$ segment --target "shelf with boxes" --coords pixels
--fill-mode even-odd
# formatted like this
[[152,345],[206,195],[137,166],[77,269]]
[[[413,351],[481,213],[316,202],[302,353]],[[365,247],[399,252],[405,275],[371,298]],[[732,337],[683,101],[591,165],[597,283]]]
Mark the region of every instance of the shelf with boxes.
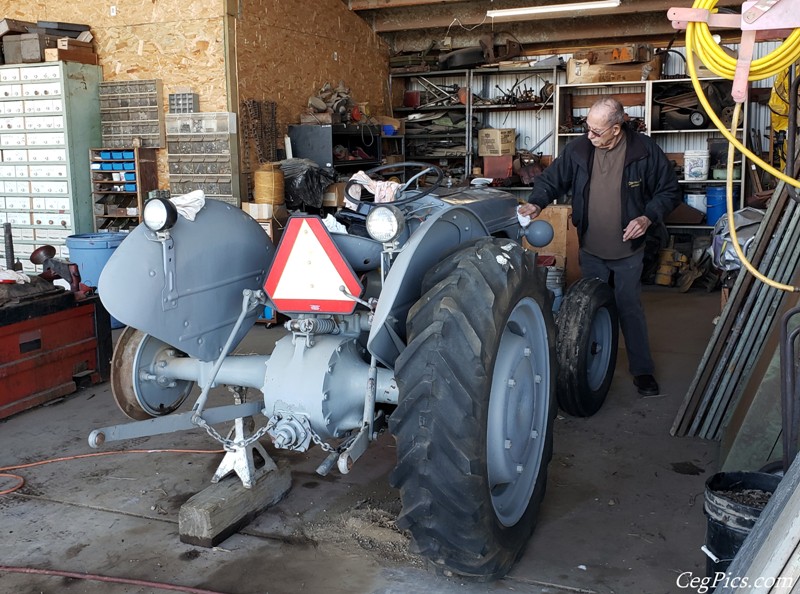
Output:
[[[540,160],[540,156],[547,155],[547,161],[553,153],[553,109],[556,84],[562,80],[565,66],[561,58],[555,56],[532,63],[521,63],[516,66],[477,68],[472,71],[472,111],[479,129],[476,134],[478,159],[474,174],[490,178],[503,178],[513,185],[499,186],[503,190],[521,192],[518,197],[523,197],[525,191],[530,191],[529,180],[526,175],[519,175],[522,166]],[[517,155],[518,167],[512,166]]]
[[443,168],[447,174],[456,179],[461,178],[466,179],[471,171],[473,156],[472,146],[476,123],[473,118],[471,86],[472,74],[470,70],[447,70],[422,73],[397,73],[390,76],[390,94],[392,98],[392,116],[405,119],[405,158],[410,161],[431,162]]
[[167,114],[166,128],[170,185],[171,195],[176,196],[183,195],[196,190],[202,190],[207,198],[217,199],[238,207],[240,203],[238,162],[238,145],[235,114],[227,112],[198,112],[188,113]]
[[[101,76],[100,67],[70,62],[0,66],[0,223],[11,223],[15,257],[21,261],[25,272],[38,272],[40,268],[29,261],[30,254],[37,248],[47,244],[55,246],[60,257],[69,257],[65,239],[70,235],[93,231],[90,179],[87,175],[89,147],[98,144],[100,139],[98,88]],[[5,258],[5,246],[0,244],[0,257]]]
[[95,231],[129,231],[140,223],[144,199],[149,191],[157,188],[157,171],[155,149],[136,148],[118,149],[102,148],[90,150],[90,166],[92,182],[92,193]]

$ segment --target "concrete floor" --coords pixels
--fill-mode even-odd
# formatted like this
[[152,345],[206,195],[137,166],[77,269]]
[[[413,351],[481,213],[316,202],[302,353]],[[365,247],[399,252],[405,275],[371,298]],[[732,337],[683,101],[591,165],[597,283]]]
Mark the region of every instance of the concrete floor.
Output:
[[[0,501],[0,593],[87,594],[142,594],[168,591],[159,587],[9,572],[10,566],[93,574],[158,582],[229,594],[353,593],[357,594],[526,592],[531,593],[677,593],[676,578],[682,571],[704,576],[703,482],[716,471],[718,443],[669,436],[669,430],[713,330],[712,320],[719,310],[719,293],[647,287],[644,294],[662,396],[642,399],[631,384],[623,347],[607,404],[589,420],[558,416],[555,432],[555,450],[539,524],[520,562],[504,580],[486,584],[435,576],[408,548],[407,538],[393,528],[400,501],[386,479],[394,463],[393,438],[385,433],[347,475],[317,476],[314,470],[324,457],[317,447],[304,454],[273,452],[275,459],[292,462],[293,487],[285,499],[214,549],[181,544],[178,537],[178,509],[190,496],[206,487],[222,455],[215,453],[130,453],[63,461],[15,471],[25,478],[25,487]],[[112,444],[99,451],[86,445],[90,430],[124,421],[105,383],[0,422],[0,467],[109,450],[195,449],[216,450],[216,443],[200,430]],[[255,326],[239,350],[265,352],[281,330]],[[0,491],[14,483],[0,476]]]

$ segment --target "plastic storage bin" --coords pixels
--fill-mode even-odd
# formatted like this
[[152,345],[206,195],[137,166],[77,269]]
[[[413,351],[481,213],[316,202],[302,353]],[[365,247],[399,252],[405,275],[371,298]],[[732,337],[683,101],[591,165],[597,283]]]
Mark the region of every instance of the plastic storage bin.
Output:
[[[77,264],[81,277],[81,282],[88,286],[97,287],[101,272],[115,250],[127,236],[127,233],[115,232],[98,233],[75,235],[68,236],[65,241],[69,254],[70,261]],[[119,328],[125,325],[111,317],[111,328]]]

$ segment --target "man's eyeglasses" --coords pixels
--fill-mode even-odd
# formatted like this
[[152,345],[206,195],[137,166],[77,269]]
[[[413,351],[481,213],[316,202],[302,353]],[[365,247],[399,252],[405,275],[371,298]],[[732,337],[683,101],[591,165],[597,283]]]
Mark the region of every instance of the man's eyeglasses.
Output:
[[606,133],[609,130],[615,126],[613,125],[612,125],[601,131],[593,130],[595,129],[589,128],[588,127],[587,132],[590,136],[599,137]]

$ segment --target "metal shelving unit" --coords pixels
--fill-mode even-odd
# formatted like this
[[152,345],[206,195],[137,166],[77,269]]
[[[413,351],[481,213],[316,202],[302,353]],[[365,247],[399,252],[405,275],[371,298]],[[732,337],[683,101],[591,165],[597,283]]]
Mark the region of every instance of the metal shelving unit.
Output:
[[[402,105],[392,106],[393,116],[406,118],[405,157],[410,161],[432,162],[448,171],[463,168],[464,179],[470,175],[473,161],[473,136],[472,85],[472,71],[464,69],[418,73],[395,73],[390,75],[390,96],[401,99]],[[463,130],[415,134],[409,123],[416,121],[422,122],[433,114],[441,112],[456,114],[466,122]]]
[[130,231],[139,224],[145,198],[149,191],[157,188],[157,169],[155,149],[150,149],[138,148],[114,149],[108,148],[90,149],[90,161],[95,227],[96,231]]

